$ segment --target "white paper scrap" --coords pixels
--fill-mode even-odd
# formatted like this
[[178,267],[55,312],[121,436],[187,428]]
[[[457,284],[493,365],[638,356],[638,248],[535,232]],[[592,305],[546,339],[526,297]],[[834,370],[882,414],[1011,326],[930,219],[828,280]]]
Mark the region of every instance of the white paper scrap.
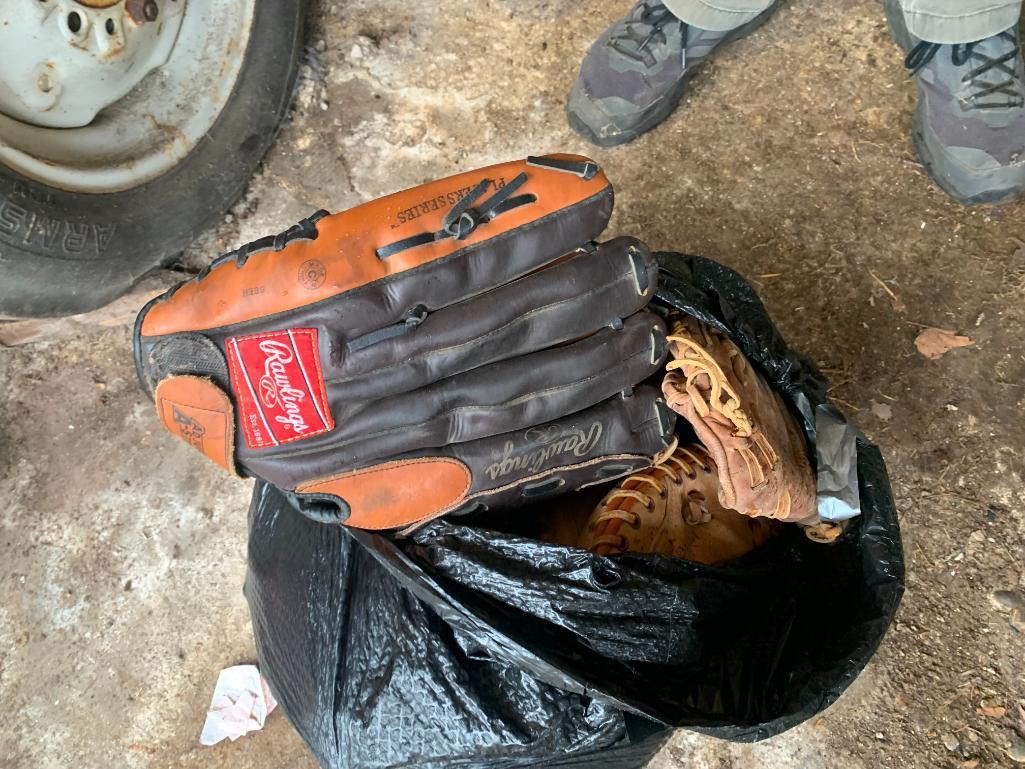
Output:
[[248,732],[262,729],[267,716],[277,705],[256,665],[240,665],[224,669],[219,675],[200,739],[201,744],[211,746],[226,738],[233,742]]

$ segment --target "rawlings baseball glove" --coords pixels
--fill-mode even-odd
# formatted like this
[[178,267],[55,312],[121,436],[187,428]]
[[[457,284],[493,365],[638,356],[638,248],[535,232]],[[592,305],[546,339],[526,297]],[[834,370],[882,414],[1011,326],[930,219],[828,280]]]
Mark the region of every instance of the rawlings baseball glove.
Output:
[[134,345],[138,373],[167,429],[231,472],[260,477],[286,490],[299,508],[313,517],[368,529],[405,528],[444,514],[505,505],[622,476],[647,466],[669,444],[675,419],[656,387],[633,387],[660,369],[666,351],[664,322],[645,308],[656,290],[657,266],[645,245],[630,237],[594,244],[610,219],[613,189],[593,160],[559,154],[507,163],[436,181],[332,215],[320,211],[280,235],[264,238],[217,259],[203,272],[148,304],[137,319]]
[[759,547],[776,532],[779,524],[764,518],[751,518],[723,507],[718,500],[718,476],[714,463],[702,446],[694,445],[675,449],[652,467],[629,476],[610,491],[594,509],[578,538],[577,547],[603,555],[629,552],[662,554],[712,565],[734,560]]
[[817,523],[816,482],[808,458],[805,439],[789,409],[728,337],[717,330],[688,315],[673,312],[670,316],[670,357],[662,388],[669,406],[689,421],[701,443],[708,451],[718,475],[718,497],[722,506],[749,515],[803,523]]

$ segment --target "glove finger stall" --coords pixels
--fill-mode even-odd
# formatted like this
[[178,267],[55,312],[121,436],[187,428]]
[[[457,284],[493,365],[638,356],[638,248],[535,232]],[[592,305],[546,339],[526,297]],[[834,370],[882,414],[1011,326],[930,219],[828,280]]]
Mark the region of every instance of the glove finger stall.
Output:
[[525,429],[404,455],[381,464],[300,484],[296,490],[300,506],[312,501],[337,505],[347,525],[373,529],[386,529],[431,519],[446,514],[512,506],[564,491],[614,479],[650,465],[652,457],[664,450],[673,436],[675,418],[656,389],[644,385],[628,396],[615,395],[583,411]]
[[575,253],[552,265],[472,299],[427,315],[413,330],[355,350],[347,349],[343,342],[332,346],[341,353],[324,367],[330,397],[341,402],[357,402],[414,390],[429,383],[485,365],[584,337],[643,309],[654,295],[658,266],[647,248],[634,238],[620,237],[586,252]]
[[[483,293],[529,273],[600,235],[611,215],[613,196],[611,185],[593,163],[577,156],[553,156],[506,163],[454,176],[381,198],[333,215],[321,211],[282,234],[254,242],[217,259],[199,275],[149,302],[140,313],[135,332],[136,363],[142,383],[149,393],[168,373],[150,353],[160,336],[202,331],[223,350],[229,337],[287,328],[331,328],[348,340],[403,322],[418,306],[431,311]],[[484,209],[492,219],[477,214],[472,229],[455,227],[448,219],[457,208]],[[488,209],[489,202],[515,188],[509,199],[524,201],[513,209]],[[559,161],[584,170],[568,173],[546,164]],[[402,242],[411,244],[395,252],[387,250]],[[416,237],[428,234],[433,238],[415,243]]]
[[[589,407],[618,392],[628,390],[659,369],[666,353],[665,326],[660,317],[646,311],[630,316],[619,329],[607,328],[575,343],[484,366],[385,401],[367,403],[346,419],[338,421],[333,431],[270,450],[239,449],[242,463],[267,480],[290,489],[304,480],[418,450],[464,442],[538,425]],[[341,406],[332,403],[332,412],[341,413]]]

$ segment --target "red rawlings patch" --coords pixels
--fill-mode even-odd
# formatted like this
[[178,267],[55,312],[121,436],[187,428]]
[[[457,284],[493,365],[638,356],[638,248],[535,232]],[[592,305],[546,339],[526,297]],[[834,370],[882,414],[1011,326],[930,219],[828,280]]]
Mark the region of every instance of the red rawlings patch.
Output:
[[289,329],[280,331],[230,338],[226,345],[232,385],[238,401],[239,418],[247,446],[252,449],[269,447],[304,439],[332,430],[335,426],[328,406],[318,351],[316,329]]

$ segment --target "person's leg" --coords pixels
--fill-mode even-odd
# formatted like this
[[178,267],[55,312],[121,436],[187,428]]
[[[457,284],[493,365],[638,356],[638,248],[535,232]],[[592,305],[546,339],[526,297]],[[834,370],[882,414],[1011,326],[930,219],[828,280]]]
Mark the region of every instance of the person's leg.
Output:
[[999,34],[1017,23],[1022,5],[1021,0],[899,0],[909,33],[919,39],[941,44],[967,43],[982,40]]
[[737,28],[753,20],[773,4],[773,0],[663,0],[666,7],[678,18],[688,25],[709,31],[724,31]]
[[665,0],[636,0],[629,12],[604,32],[590,48],[583,61],[567,103],[567,114],[571,126],[594,143],[605,146],[625,143],[656,126],[670,114],[683,95],[689,77],[711,53],[722,44],[746,35],[764,22],[774,9],[773,0]]
[[906,64],[915,75],[920,96],[913,120],[913,143],[921,161],[936,183],[956,200],[965,204],[1006,201],[1025,192],[1025,73],[1017,25],[1021,4],[1020,0],[1008,4],[1005,0],[885,0],[887,17],[895,38],[907,53]]

